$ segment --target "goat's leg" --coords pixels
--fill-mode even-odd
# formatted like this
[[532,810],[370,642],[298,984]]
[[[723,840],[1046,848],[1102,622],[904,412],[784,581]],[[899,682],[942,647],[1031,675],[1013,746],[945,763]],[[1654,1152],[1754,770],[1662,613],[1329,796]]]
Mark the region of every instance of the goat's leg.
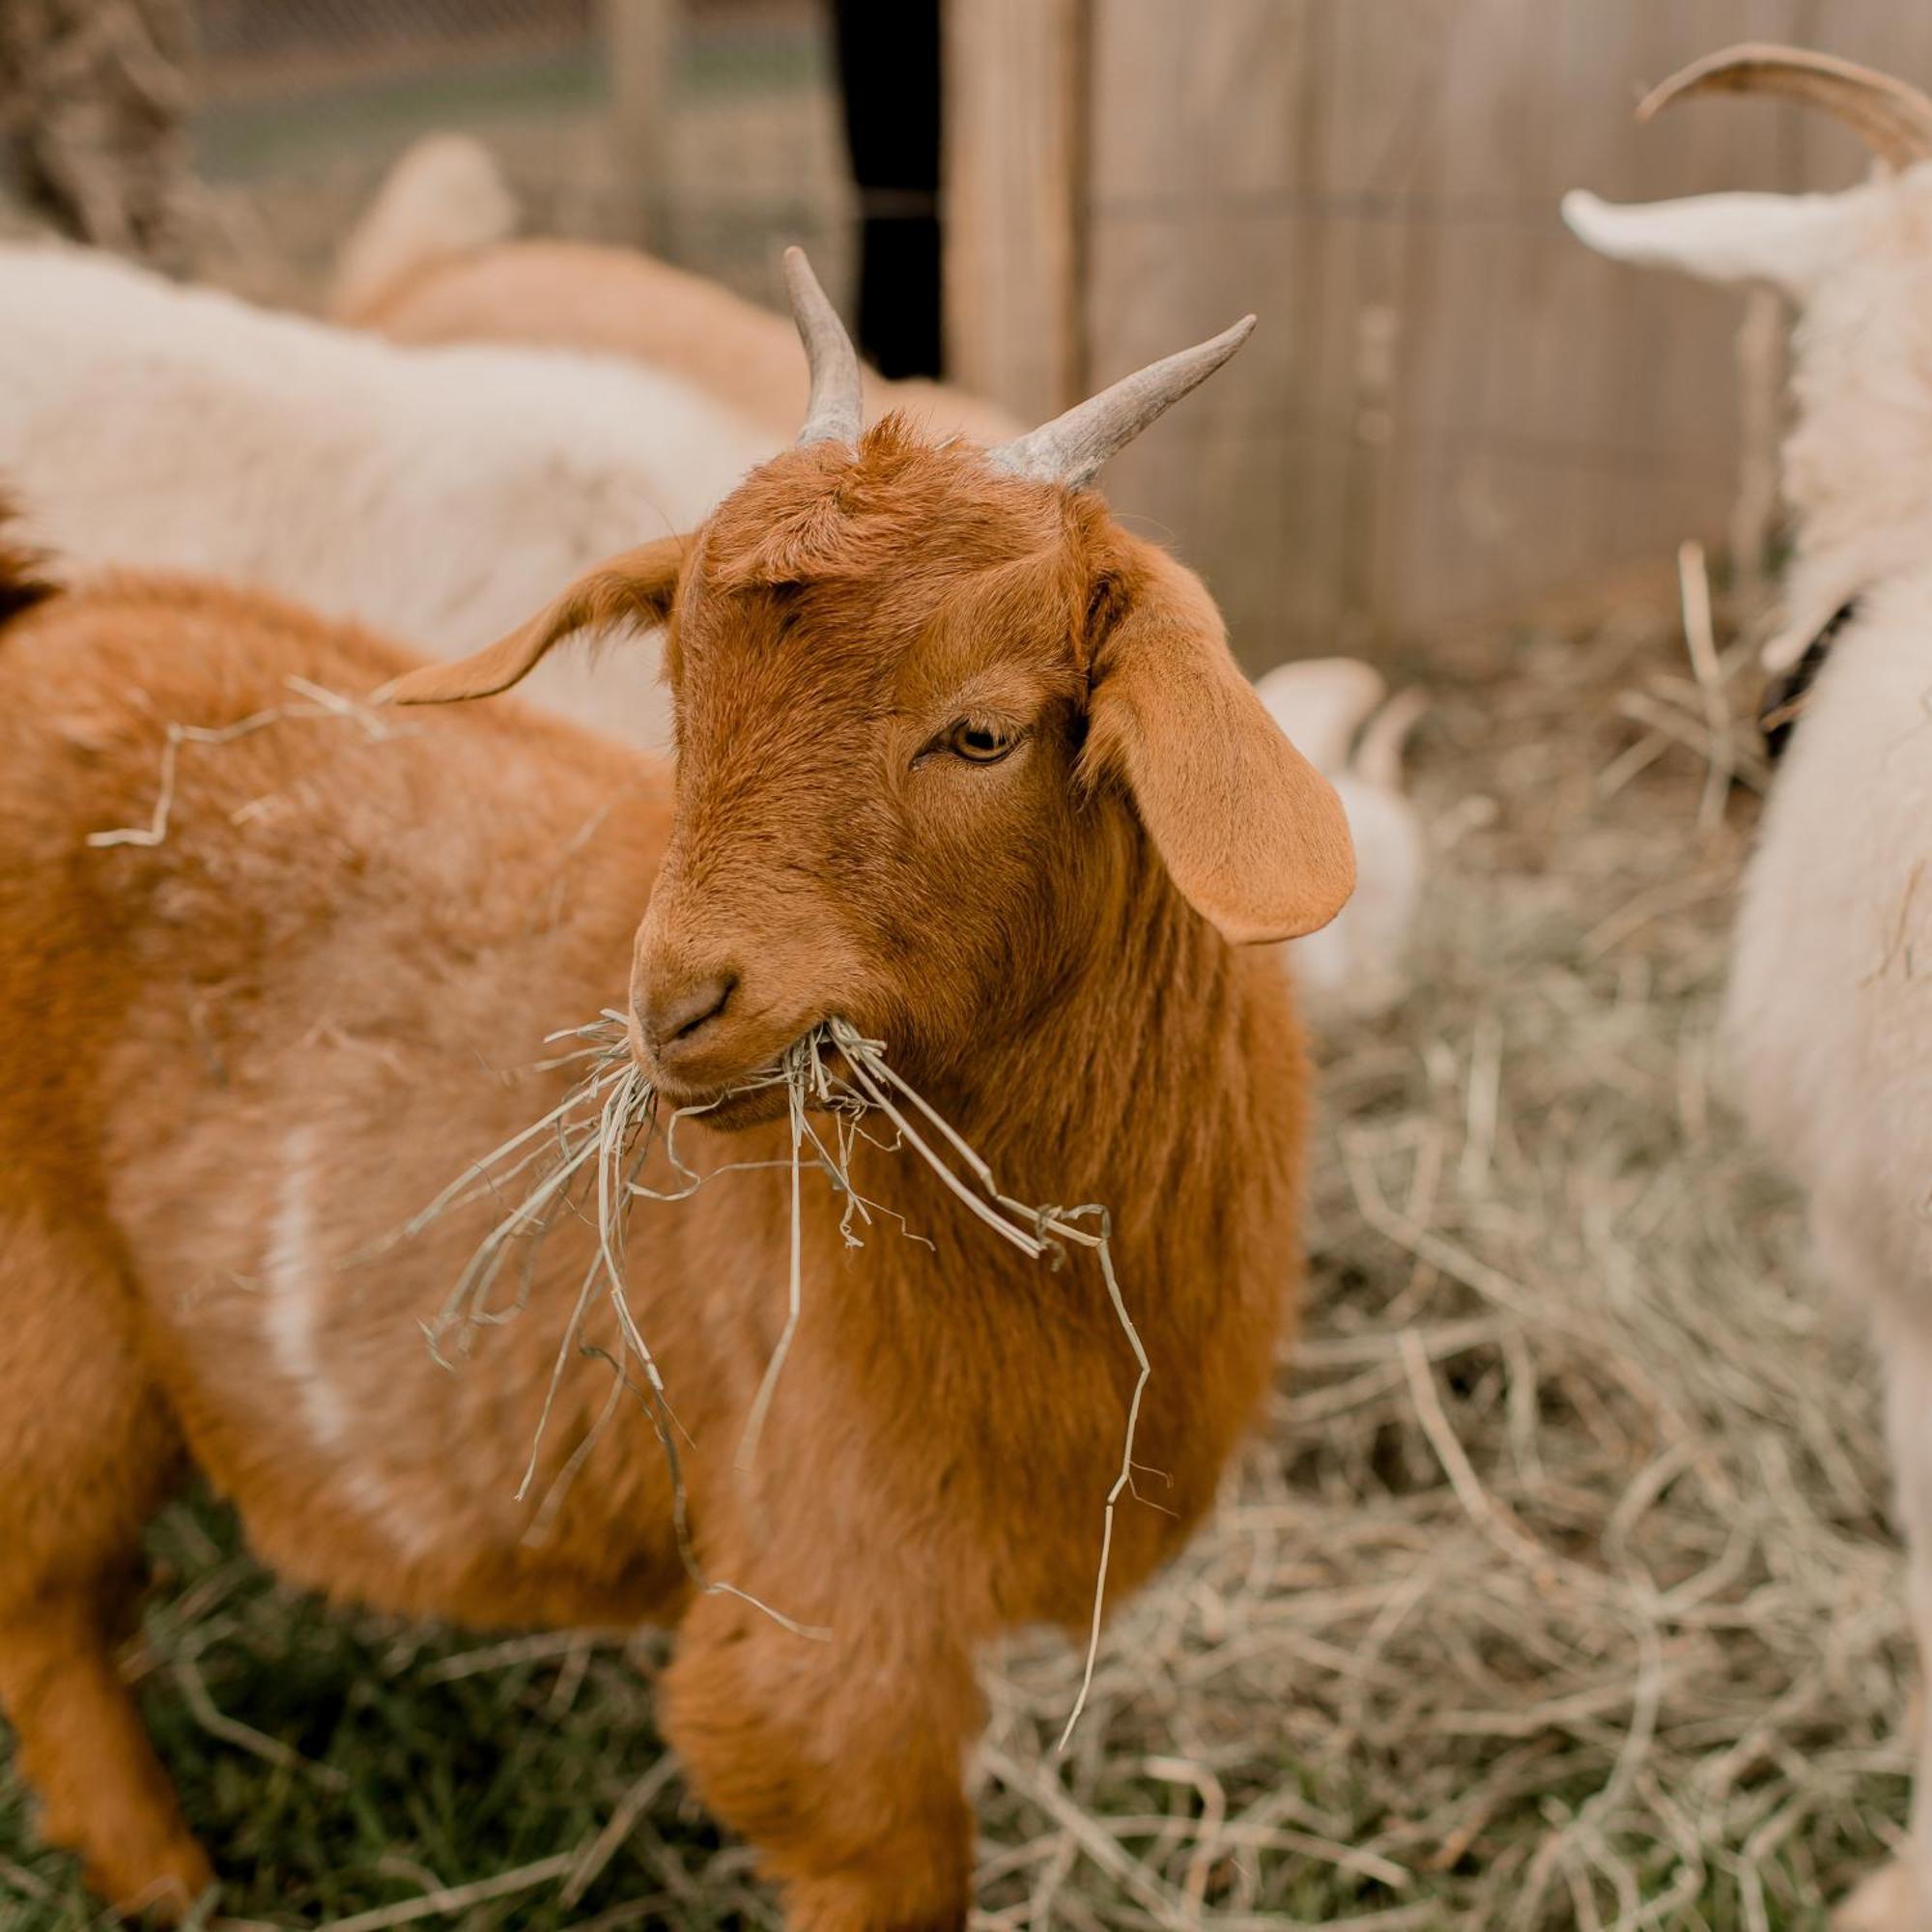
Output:
[[964,1932],[969,1903],[972,1818],[963,1791],[964,1755],[983,1718],[967,1650],[948,1634],[943,1606],[923,1603],[917,1615],[889,1619],[890,1605],[868,1605],[825,1641],[792,1634],[734,1598],[700,1598],[680,1627],[677,1654],[664,1681],[664,1726],[712,1810],[753,1842],[784,1899],[787,1932]]
[[42,1801],[41,1829],[49,1842],[79,1853],[90,1889],[120,1912],[153,1911],[170,1919],[181,1917],[213,1881],[212,1867],[187,1830],[166,1773],[157,1759],[112,1655],[110,1610],[101,1594],[68,1591],[15,1608],[0,1623],[0,1699],[14,1726],[22,1775]]
[[37,1220],[0,1220],[0,1709],[13,1723],[22,1776],[41,1801],[43,1831],[49,1841],[80,1853],[91,1888],[116,1906],[181,1915],[211,1881],[210,1865],[185,1828],[175,1796],[114,1662],[114,1645],[132,1605],[141,1528],[176,1478],[181,1454],[159,1396],[147,1382],[131,1341],[130,1301],[124,1286],[83,1241],[56,1236]]
[[1902,1322],[1884,1339],[1889,1432],[1897,1489],[1899,1518],[1907,1545],[1909,1603],[1920,1662],[1920,1701],[1913,1810],[1908,1840],[1892,1862],[1862,1886],[1837,1917],[1838,1932],[1923,1932],[1932,1925],[1932,1712],[1925,1709],[1926,1686],[1932,1683],[1932,1329],[1922,1318],[1915,1326]]

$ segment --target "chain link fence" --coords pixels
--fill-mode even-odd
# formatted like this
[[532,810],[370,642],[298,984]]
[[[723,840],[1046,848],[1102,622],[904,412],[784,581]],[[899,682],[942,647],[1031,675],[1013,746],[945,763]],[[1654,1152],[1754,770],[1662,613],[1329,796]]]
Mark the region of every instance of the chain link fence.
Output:
[[[340,240],[399,155],[421,134],[453,128],[481,137],[498,157],[533,233],[636,242],[765,302],[777,294],[776,258],[786,242],[808,245],[836,294],[851,284],[855,205],[840,123],[830,7],[819,0],[687,0],[660,9],[662,72],[651,79],[648,111],[622,83],[622,43],[649,0],[191,0],[194,51],[185,66],[189,243],[168,261],[264,299],[308,306],[321,297]],[[7,0],[73,71],[81,47],[75,92],[101,93],[99,21],[120,13],[138,16],[149,0]],[[46,106],[45,54],[36,74],[19,62],[13,197],[59,219],[62,212],[27,190],[20,133]],[[637,161],[641,146],[652,158],[647,181]]]

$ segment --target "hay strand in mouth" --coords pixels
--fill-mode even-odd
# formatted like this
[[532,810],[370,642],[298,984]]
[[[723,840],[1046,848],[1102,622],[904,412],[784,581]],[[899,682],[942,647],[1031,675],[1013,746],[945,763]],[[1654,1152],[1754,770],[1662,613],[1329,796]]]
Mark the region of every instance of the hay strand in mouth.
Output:
[[[789,1173],[789,1255],[786,1319],[749,1410],[734,1464],[742,1475],[753,1469],[767,1413],[793,1342],[802,1313],[802,1241],[801,1151],[804,1135],[804,1079],[793,1077],[786,1079],[790,1149]],[[802,1050],[810,1054],[822,1078],[822,1066],[817,1061],[814,1036],[810,1036],[787,1055],[788,1073],[793,1056]]]
[[[887,1062],[882,1046],[862,1037],[848,1022],[834,1018],[827,1029],[862,1091],[952,1191],[997,1233],[1036,1260],[1056,1253],[1054,1243],[1065,1241],[1094,1250],[1097,1257],[1110,1308],[1129,1347],[1137,1370],[1123,1428],[1121,1466],[1103,1501],[1101,1537],[1088,1637],[1079,1688],[1056,1747],[1064,1754],[1087,1704],[1099,1653],[1117,1507],[1122,1496],[1132,1490],[1135,1447],[1140,1412],[1152,1367],[1124,1299],[1112,1263],[1110,1211],[1098,1203],[1068,1208],[1030,1206],[1001,1192],[989,1166],[961,1135]],[[984,1195],[975,1195],[937,1154],[894,1101],[894,1094],[904,1099],[943,1137],[968,1168]],[[1097,1232],[1076,1225],[1085,1218],[1095,1221]]]
[[[838,1228],[847,1244],[864,1245],[854,1221],[870,1227],[874,1212],[890,1213],[910,1238],[924,1240],[896,1214],[859,1194],[850,1178],[851,1153],[868,1114],[883,1116],[895,1134],[884,1151],[909,1149],[981,1224],[1031,1259],[1057,1265],[1068,1245],[1090,1250],[1097,1259],[1108,1304],[1135,1363],[1118,1470],[1102,1500],[1100,1542],[1081,1681],[1059,1742],[1064,1752],[1087,1703],[1098,1657],[1118,1505],[1133,1489],[1135,1440],[1151,1366],[1113,1268],[1110,1212],[1098,1203],[1072,1208],[1030,1205],[1005,1193],[979,1151],[890,1064],[883,1045],[837,1016],[796,1039],[774,1067],[703,1105],[677,1109],[660,1127],[658,1095],[631,1058],[623,1017],[608,1009],[597,1021],[552,1036],[546,1044],[582,1041],[541,1064],[549,1070],[587,1060],[588,1069],[555,1108],[465,1171],[402,1231],[413,1236],[449,1210],[502,1192],[505,1181],[529,1176],[525,1191],[494,1225],[467,1263],[428,1335],[440,1361],[448,1333],[507,1321],[526,1307],[533,1256],[560,1208],[582,1212],[596,1234],[596,1250],[559,1340],[517,1498],[524,1501],[536,1481],[542,1446],[571,1354],[588,1351],[610,1362],[618,1387],[633,1389],[667,1456],[679,1553],[696,1588],[739,1597],[791,1631],[823,1636],[736,1586],[704,1577],[692,1547],[677,1420],[657,1361],[629,1304],[623,1253],[628,1206],[635,1198],[675,1204],[723,1173],[782,1166],[788,1170],[788,1252],[785,1318],[748,1411],[733,1463],[740,1477],[753,1473],[774,1401],[803,1317],[803,1174],[815,1166],[845,1200]],[[789,1147],[786,1160],[726,1163],[701,1172],[681,1159],[674,1141],[678,1122],[776,1085],[785,1088]],[[529,1534],[544,1534],[610,1414],[609,1406],[547,1491]],[[583,1342],[583,1326],[600,1283],[618,1326],[616,1354]],[[523,1287],[507,1306],[492,1306],[491,1292],[519,1243],[527,1248]],[[661,1149],[678,1183],[667,1189],[646,1185],[640,1175],[653,1146]],[[810,1122],[813,1106],[834,1122],[831,1146]]]
[[[420,1234],[439,1218],[487,1198],[504,1199],[508,1181],[525,1178],[524,1191],[490,1229],[465,1264],[436,1320],[424,1325],[433,1356],[450,1367],[474,1327],[498,1324],[524,1312],[540,1246],[560,1210],[582,1217],[591,1228],[596,1242],[553,1361],[516,1499],[526,1500],[537,1479],[543,1446],[572,1354],[603,1360],[613,1373],[611,1396],[582,1440],[576,1444],[538,1504],[525,1540],[542,1541],[625,1393],[637,1399],[659,1442],[670,1482],[673,1531],[680,1561],[699,1593],[736,1597],[794,1634],[824,1641],[831,1632],[800,1621],[737,1585],[705,1574],[691,1540],[687,1490],[677,1437],[681,1430],[656,1358],[629,1304],[623,1243],[629,1204],[635,1198],[682,1201],[713,1175],[689,1168],[675,1151],[677,1121],[709,1108],[679,1109],[660,1130],[657,1094],[630,1057],[623,1015],[608,1009],[596,1021],[548,1037],[548,1046],[577,1041],[539,1065],[545,1071],[588,1061],[587,1071],[546,1115],[469,1166],[406,1225],[352,1258],[360,1261]],[[583,1325],[601,1288],[618,1329],[614,1350],[584,1340]],[[644,1186],[640,1173],[654,1146],[661,1146],[682,1184],[667,1192]],[[521,1244],[525,1257],[519,1293],[506,1306],[493,1306],[489,1293]],[[728,1163],[716,1172],[768,1163]],[[757,1087],[787,1076],[781,1070]]]

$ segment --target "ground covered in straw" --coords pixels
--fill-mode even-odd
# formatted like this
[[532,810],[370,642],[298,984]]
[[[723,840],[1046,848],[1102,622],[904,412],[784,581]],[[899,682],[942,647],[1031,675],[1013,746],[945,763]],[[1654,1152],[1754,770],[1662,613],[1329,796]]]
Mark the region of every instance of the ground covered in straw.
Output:
[[[1797,1206],[1744,1145],[1719,1097],[1712,1037],[1736,875],[1755,819],[1748,744],[1693,678],[1669,605],[1638,598],[1453,645],[1429,664],[1440,694],[1417,744],[1417,779],[1440,859],[1420,936],[1417,996],[1392,1019],[1325,1031],[1326,1112],[1315,1172],[1310,1324],[1223,1511],[1184,1562],[1116,1622],[1069,1757],[1051,1754],[1079,1673],[1073,1649],[1031,1642],[993,1662],[980,1886],[983,1928],[1332,1924],[1463,1932],[1556,1927],[1803,1928],[1883,1853],[1903,1820],[1906,1645],[1870,1378],[1854,1322],[1833,1311],[1806,1260]],[[721,1838],[691,1800],[650,1725],[655,1639],[626,1648],[554,1634],[495,1642],[327,1612],[263,1577],[217,1508],[175,1510],[153,1540],[162,1580],[130,1661],[162,1748],[231,1888],[226,1909],[260,1924],[728,1927],[774,1924],[742,1848]],[[92,1915],[70,1864],[34,1848],[22,1794],[0,1757],[0,1926],[79,1928]],[[1724,802],[1708,778],[1728,757],[1745,775]]]

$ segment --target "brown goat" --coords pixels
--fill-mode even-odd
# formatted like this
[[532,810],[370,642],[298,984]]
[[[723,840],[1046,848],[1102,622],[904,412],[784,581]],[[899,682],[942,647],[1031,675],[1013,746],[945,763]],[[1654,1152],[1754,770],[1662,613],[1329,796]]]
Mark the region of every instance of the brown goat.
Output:
[[[1112,523],[1099,499],[887,423],[857,444],[816,440],[757,470],[694,537],[619,557],[479,660],[409,671],[406,699],[498,689],[573,628],[628,615],[665,620],[680,732],[676,774],[512,705],[387,717],[385,736],[322,713],[181,751],[164,838],[103,847],[87,835],[150,821],[166,720],[221,726],[285,701],[288,677],[361,692],[409,668],[388,645],[258,596],[137,576],[19,603],[0,634],[0,1690],[51,1839],[78,1850],[103,1897],[179,1912],[211,1878],[112,1662],[144,1521],[194,1466],[233,1501],[265,1561],[333,1597],[481,1624],[677,1625],[663,1720],[707,1804],[756,1845],[797,1932],[963,1927],[972,1834],[960,1766],[980,1721],[975,1647],[1012,1624],[1085,1625],[1133,1366],[1086,1257],[1052,1272],[1003,1246],[910,1155],[860,1145],[853,1179],[935,1246],[882,1233],[849,1250],[827,1190],[804,1191],[802,1325],[749,1472],[732,1458],[785,1311],[787,1178],[758,1169],[719,1176],[682,1206],[632,1208],[629,1294],[683,1425],[693,1543],[704,1569],[830,1635],[800,1635],[734,1596],[695,1591],[673,1537],[669,1477],[648,1419],[588,1352],[568,1360],[535,1492],[513,1500],[594,1235],[563,1218],[536,1253],[521,1316],[481,1329],[453,1372],[432,1359],[416,1329],[499,1211],[484,1201],[387,1240],[461,1166],[554,1105],[572,1077],[545,1061],[545,1036],[630,998],[640,1065],[677,1101],[724,1094],[829,1014],[866,1030],[1029,1199],[1111,1203],[1118,1270],[1152,1363],[1137,1460],[1162,1472],[1157,1508],[1127,1501],[1113,1541],[1115,1593],[1145,1577],[1197,1520],[1265,1386],[1294,1283],[1306,1078],[1284,974],[1232,944],[1310,930],[1347,897],[1351,866],[1341,810],[1239,678],[1211,601],[1188,571]],[[788,1135],[768,1096],[731,1100],[684,1142],[698,1167],[782,1157]]]

